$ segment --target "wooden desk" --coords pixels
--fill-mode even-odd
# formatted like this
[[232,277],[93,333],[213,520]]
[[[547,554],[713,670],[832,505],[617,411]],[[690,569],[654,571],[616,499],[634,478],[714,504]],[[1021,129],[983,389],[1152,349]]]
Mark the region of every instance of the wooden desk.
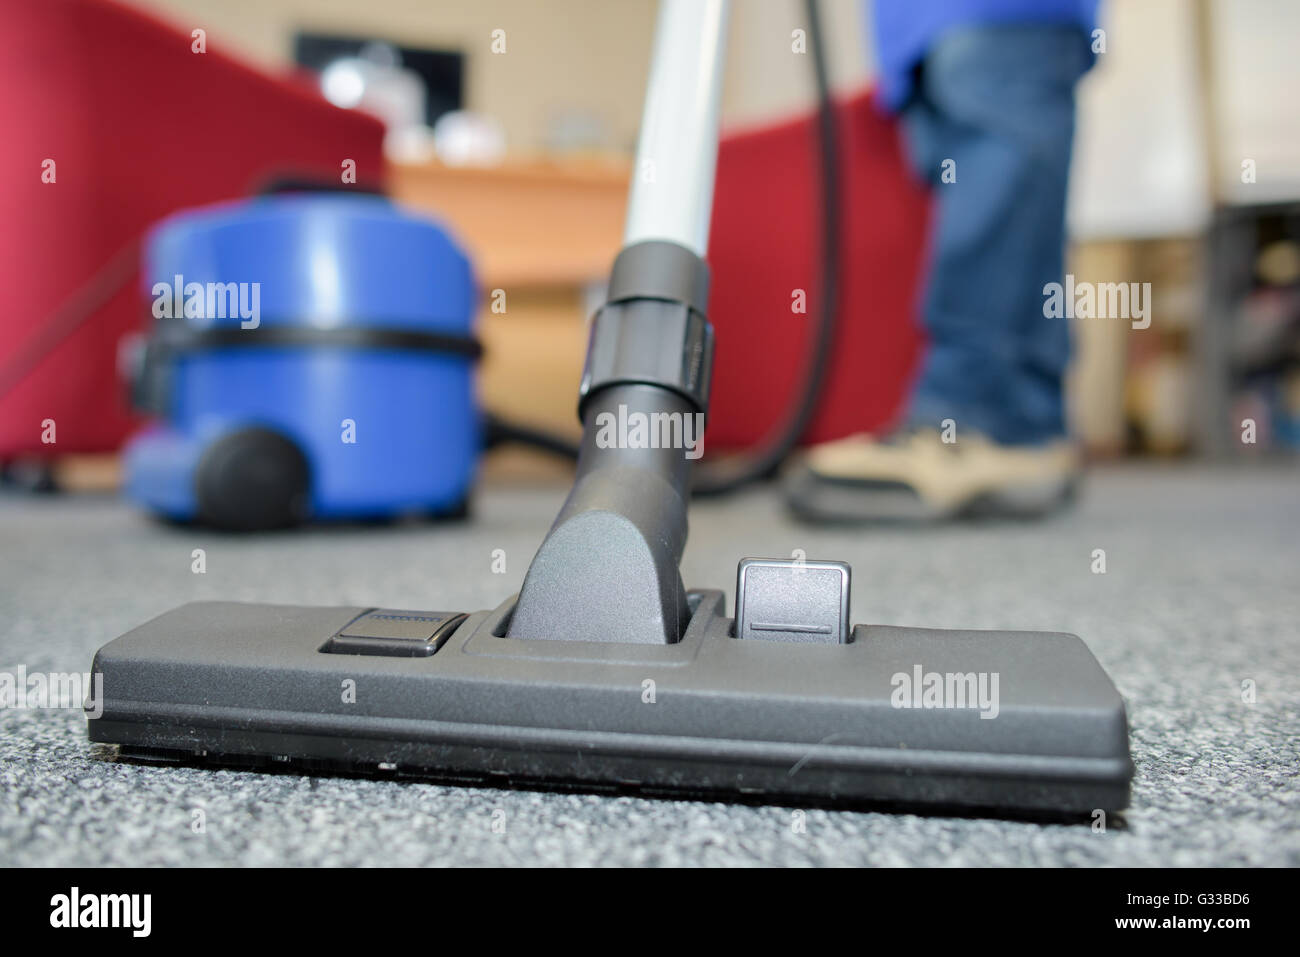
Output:
[[[471,254],[483,295],[477,329],[487,349],[480,376],[480,399],[487,408],[509,418],[575,437],[579,434],[575,406],[586,342],[586,322],[592,289],[602,289],[621,243],[631,164],[622,161],[584,160],[571,162],[515,161],[487,168],[450,167],[437,163],[390,166],[391,192],[398,201],[441,220]],[[493,454],[488,471],[495,476],[554,471],[554,465],[535,455]],[[493,312],[493,299],[503,293],[506,311]]]
[[604,279],[620,245],[628,191],[630,165],[616,161],[585,160],[568,162],[518,161],[491,167],[449,167],[439,163],[390,166],[391,191],[396,199],[443,220],[470,252],[484,288],[575,287]]

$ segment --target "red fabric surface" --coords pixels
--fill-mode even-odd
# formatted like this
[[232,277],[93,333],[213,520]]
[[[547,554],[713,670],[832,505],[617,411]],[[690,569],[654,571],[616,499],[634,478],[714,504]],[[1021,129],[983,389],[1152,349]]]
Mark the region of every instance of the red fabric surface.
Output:
[[[709,430],[711,448],[751,447],[784,418],[797,390],[819,305],[820,197],[815,117],[804,116],[785,123],[725,137],[720,148],[709,256],[714,276],[709,309],[717,344]],[[842,271],[837,340],[822,402],[805,441],[821,441],[884,425],[899,413],[923,343],[915,308],[929,208],[927,193],[906,170],[895,123],[880,114],[866,91],[837,102],[843,206]],[[791,313],[792,291],[807,291],[807,313]]]
[[[346,157],[356,160],[359,183],[382,183],[382,124],[368,116],[338,109],[298,83],[268,76],[222,53],[219,38],[207,37],[207,53],[191,53],[191,35],[109,0],[1,0],[0,5],[0,127],[6,142],[0,153],[0,200],[5,229],[0,230],[0,285],[7,299],[0,327],[0,360],[16,354],[52,312],[149,224],[177,209],[246,195],[270,176],[287,172],[334,178]],[[0,396],[0,456],[112,450],[135,425],[115,369],[118,340],[144,320],[136,276],[8,393]],[[48,417],[57,422],[57,445],[41,445],[41,422]],[[42,160],[56,160],[57,183],[41,183]]]
[[[0,191],[6,228],[0,232],[0,277],[9,299],[0,328],[0,358],[15,354],[52,312],[149,224],[179,208],[245,195],[271,174],[290,171],[333,177],[344,157],[356,159],[361,182],[382,181],[381,125],[366,115],[336,109],[293,80],[271,78],[222,53],[210,36],[207,54],[194,54],[190,35],[109,0],[2,1],[6,26],[0,41],[0,123],[8,142],[0,154]],[[720,150],[710,254],[714,277],[710,311],[718,342],[709,436],[713,448],[753,446],[779,422],[794,396],[816,312],[819,218],[814,119],[809,116],[725,137]],[[843,271],[837,345],[820,409],[806,440],[818,441],[881,425],[897,414],[922,344],[914,310],[928,206],[924,191],[906,173],[895,128],[862,93],[838,102],[844,187]],[[135,425],[115,368],[118,341],[144,320],[135,277],[0,400],[0,455],[113,450]],[[41,422],[50,417],[58,423],[57,447],[40,444]],[[44,158],[57,161],[57,184],[40,182]],[[792,290],[807,290],[807,313],[791,313]]]

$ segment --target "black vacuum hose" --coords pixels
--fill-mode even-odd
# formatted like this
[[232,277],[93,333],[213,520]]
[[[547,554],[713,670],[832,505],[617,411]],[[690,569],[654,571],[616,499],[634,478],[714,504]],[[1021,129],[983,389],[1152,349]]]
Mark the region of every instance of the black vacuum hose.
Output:
[[797,401],[784,423],[755,453],[732,465],[706,464],[697,469],[692,493],[702,496],[720,495],[773,476],[801,439],[817,408],[828,371],[831,349],[834,343],[840,279],[841,245],[840,241],[841,203],[837,135],[818,0],[804,0],[809,27],[808,35],[814,68],[818,106],[818,138],[821,175],[821,268],[819,277],[820,299],[814,338],[808,352]]

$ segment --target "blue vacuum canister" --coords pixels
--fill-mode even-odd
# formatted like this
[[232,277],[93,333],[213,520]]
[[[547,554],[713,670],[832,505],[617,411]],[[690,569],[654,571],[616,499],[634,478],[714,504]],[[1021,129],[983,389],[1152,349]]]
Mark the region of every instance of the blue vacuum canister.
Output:
[[129,443],[125,456],[126,495],[163,518],[235,529],[282,527],[305,520],[365,520],[408,514],[463,513],[483,437],[474,392],[474,363],[481,350],[471,331],[477,296],[470,261],[445,230],[434,222],[405,213],[381,196],[308,193],[271,196],[180,213],[158,224],[147,238],[144,277],[154,325],[136,373],[136,400],[161,420]]

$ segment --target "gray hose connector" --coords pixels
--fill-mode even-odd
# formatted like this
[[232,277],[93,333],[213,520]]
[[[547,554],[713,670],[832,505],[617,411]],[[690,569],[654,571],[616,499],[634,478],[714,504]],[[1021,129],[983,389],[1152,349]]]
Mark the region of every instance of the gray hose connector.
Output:
[[652,385],[668,389],[688,400],[697,412],[707,412],[714,346],[713,329],[704,315],[710,279],[707,264],[688,249],[670,242],[648,241],[626,248],[616,259],[610,281],[608,302],[593,316],[585,366],[579,393],[579,417],[583,420],[588,398],[603,388],[615,385]]
[[648,240],[623,248],[613,264],[606,302],[613,303],[631,299],[660,299],[683,303],[702,315],[707,313],[710,278],[707,263],[692,251],[676,243],[660,240]]

